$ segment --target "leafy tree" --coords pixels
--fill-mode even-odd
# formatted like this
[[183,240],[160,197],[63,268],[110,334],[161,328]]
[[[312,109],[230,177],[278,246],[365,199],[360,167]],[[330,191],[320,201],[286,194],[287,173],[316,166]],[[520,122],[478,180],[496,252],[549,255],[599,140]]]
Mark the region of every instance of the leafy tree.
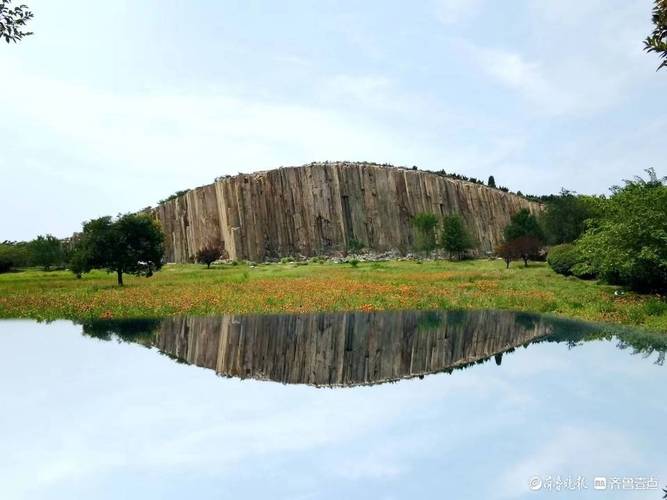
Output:
[[540,222],[544,230],[547,243],[554,245],[573,242],[584,232],[588,220],[599,216],[602,210],[603,199],[590,196],[581,196],[571,191],[562,189],[559,195],[550,197],[545,203],[545,208],[540,217]]
[[213,243],[207,245],[199,250],[196,254],[196,261],[203,264],[206,264],[209,269],[210,265],[221,257],[224,251],[223,246],[219,243]]
[[504,236],[507,241],[512,240],[524,236],[532,236],[540,240],[544,240],[544,235],[536,217],[530,213],[529,209],[523,208],[513,215],[510,220],[510,224],[504,229]]
[[42,266],[47,271],[54,267],[62,265],[64,262],[64,252],[62,243],[59,239],[49,234],[44,236],[40,235],[30,243],[30,249],[32,257],[32,263],[35,265]]
[[413,224],[417,231],[416,246],[418,250],[429,251],[433,250],[436,245],[436,239],[435,230],[438,223],[438,218],[433,214],[424,212],[422,213],[417,213],[413,219]]
[[111,272],[116,272],[118,285],[123,286],[123,273],[151,276],[153,271],[161,268],[164,249],[163,245],[164,237],[158,222],[147,214],[127,214],[114,219],[108,216],[92,220],[84,224],[80,240],[73,254],[74,263],[72,271],[76,274],[87,272],[94,268],[104,268]]
[[0,0],[0,40],[4,39],[7,43],[20,41],[23,37],[32,35],[32,32],[22,31],[26,25],[34,16],[26,5],[22,5],[12,8],[10,6],[12,0]]
[[536,217],[531,214],[529,210],[524,208],[512,216],[510,220],[510,224],[505,228],[504,233],[505,242],[512,248],[513,252],[519,252],[520,257],[524,260],[524,263],[527,268],[529,258],[537,256],[544,239],[544,235]]
[[657,69],[658,70],[667,66],[667,0],[655,0],[655,4],[652,13],[652,21],[655,27],[652,33],[644,41],[644,50],[648,52],[656,52],[662,60]]
[[636,178],[631,181],[625,181],[625,187],[613,187],[611,196],[600,219],[595,221],[577,242],[577,247],[597,275],[610,283],[624,285],[640,291],[667,291],[667,187],[665,178],[658,178],[653,169],[648,169],[649,179]]
[[441,236],[441,244],[444,249],[449,252],[452,256],[456,254],[460,259],[462,255],[466,250],[474,247],[474,241],[464,224],[463,220],[457,213],[444,218],[443,223],[443,230]]
[[490,188],[491,187],[495,188],[496,186],[495,178],[492,174],[491,176],[489,176],[487,184]]
[[31,254],[28,242],[16,242],[6,241],[0,244],[0,273],[7,272],[18,267],[28,267],[31,263]]

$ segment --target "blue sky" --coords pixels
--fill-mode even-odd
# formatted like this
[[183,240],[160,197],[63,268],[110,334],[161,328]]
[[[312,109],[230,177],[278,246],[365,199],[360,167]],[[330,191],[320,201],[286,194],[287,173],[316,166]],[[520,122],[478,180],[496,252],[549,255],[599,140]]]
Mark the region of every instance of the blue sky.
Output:
[[140,209],[180,189],[209,183],[217,176],[327,160],[368,160],[452,171],[485,179],[493,173],[498,183],[523,192],[543,194],[565,187],[585,193],[605,193],[608,187],[653,165],[664,176],[664,145],[667,134],[667,72],[656,73],[657,56],[642,52],[642,40],[650,30],[650,0],[561,0],[557,2],[458,0],[403,2],[145,0],[105,2],[32,0],[34,36],[17,45],[0,46],[0,170],[4,187],[0,205],[0,239],[27,239],[43,233],[67,236],[88,218]]

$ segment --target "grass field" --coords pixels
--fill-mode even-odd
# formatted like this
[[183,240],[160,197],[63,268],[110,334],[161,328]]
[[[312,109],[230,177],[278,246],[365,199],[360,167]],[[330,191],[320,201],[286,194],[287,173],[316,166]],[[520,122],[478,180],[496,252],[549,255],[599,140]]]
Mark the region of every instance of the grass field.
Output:
[[667,303],[664,298],[631,294],[614,295],[617,288],[557,275],[543,263],[531,263],[527,269],[515,263],[508,271],[501,261],[478,260],[459,262],[435,261],[422,262],[404,261],[361,263],[357,265],[328,263],[238,265],[226,264],[214,266],[209,270],[199,265],[168,265],[151,278],[127,276],[125,288],[115,286],[115,275],[96,271],[78,280],[69,272],[29,270],[0,275],[0,318],[77,319],[96,317],[158,317],[181,314],[300,312],[319,311],[458,308],[488,308],[550,313],[579,319],[637,326],[667,332]]

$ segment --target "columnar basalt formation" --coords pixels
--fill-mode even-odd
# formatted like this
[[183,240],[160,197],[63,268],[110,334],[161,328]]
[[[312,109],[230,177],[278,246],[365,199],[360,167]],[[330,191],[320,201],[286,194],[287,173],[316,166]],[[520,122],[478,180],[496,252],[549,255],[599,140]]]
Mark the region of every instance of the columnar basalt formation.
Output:
[[551,326],[538,319],[505,311],[477,311],[465,312],[444,312],[322,313],[303,315],[272,315],[168,318],[162,321],[153,343],[162,352],[191,364],[212,369],[224,376],[319,386],[349,386],[380,383],[449,370],[495,356],[498,364],[503,352],[546,336],[551,332]]
[[491,252],[502,238],[502,232],[512,214],[523,208],[537,213],[541,206],[520,196],[486,186],[418,170],[365,163],[338,163],[312,164],[217,179],[213,184],[193,189],[182,195],[161,203],[154,211],[166,234],[166,261],[171,262],[190,262],[198,250],[211,243],[221,243],[230,259],[261,260],[293,255],[309,256],[344,252],[355,241],[375,251],[398,250],[405,253],[413,248],[415,236],[412,220],[416,213],[431,212],[440,218],[453,213],[460,214],[478,243],[477,253]]

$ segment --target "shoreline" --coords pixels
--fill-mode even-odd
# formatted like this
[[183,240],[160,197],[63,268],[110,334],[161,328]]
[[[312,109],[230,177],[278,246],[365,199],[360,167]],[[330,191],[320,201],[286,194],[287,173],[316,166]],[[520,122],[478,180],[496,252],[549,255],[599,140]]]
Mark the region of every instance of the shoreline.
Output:
[[663,297],[622,292],[620,288],[558,275],[541,262],[531,262],[527,269],[515,262],[508,271],[502,262],[480,259],[457,262],[440,260],[412,261],[407,260],[361,261],[354,263],[309,262],[218,264],[209,269],[195,264],[168,264],[151,278],[126,276],[126,286],[120,288],[114,285],[114,276],[103,271],[95,271],[78,280],[68,271],[42,271],[34,269],[0,275],[0,319],[73,320],[116,318],[162,318],[181,315],[206,316],[218,314],[250,314],[457,309],[494,309],[553,315],[560,318],[631,327],[667,333],[667,303]]

